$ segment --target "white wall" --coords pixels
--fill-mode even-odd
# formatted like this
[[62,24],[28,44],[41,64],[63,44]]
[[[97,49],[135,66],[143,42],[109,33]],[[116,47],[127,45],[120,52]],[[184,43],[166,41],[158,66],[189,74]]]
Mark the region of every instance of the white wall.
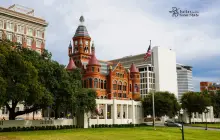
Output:
[[156,91],[168,91],[175,94],[176,97],[178,97],[177,77],[176,66],[176,56],[175,52],[166,48],[162,47],[157,47],[157,46],[152,49],[153,55],[153,61],[155,76],[155,85]]
[[[100,118],[98,115],[96,119],[94,119],[90,118],[91,114],[90,116],[90,114],[87,116],[88,115],[84,115],[84,128],[88,128],[88,124],[91,128],[91,125],[100,124],[131,124],[129,123],[135,124],[139,124],[143,122],[143,117],[142,104],[140,101],[128,100],[118,100],[114,99],[112,100],[100,99],[96,99],[97,108],[99,108],[100,105],[104,105],[104,118]],[[107,116],[107,105],[110,105],[111,107],[111,118],[108,119]],[[121,115],[125,112],[125,118]],[[120,117],[117,116],[118,112],[120,112]],[[89,123],[88,120],[88,116],[89,116],[90,120],[89,118]],[[119,107],[119,108],[117,107],[118,105]],[[122,108],[121,106],[122,104]]]
[[73,123],[73,119],[65,119],[63,120],[10,120],[0,121],[0,128],[15,127],[24,127],[39,126],[50,126],[65,125],[76,125],[75,121],[75,119]]

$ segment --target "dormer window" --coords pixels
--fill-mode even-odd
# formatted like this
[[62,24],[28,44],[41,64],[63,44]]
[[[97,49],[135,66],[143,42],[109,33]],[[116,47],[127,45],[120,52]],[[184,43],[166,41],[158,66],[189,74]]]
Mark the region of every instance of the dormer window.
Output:
[[93,68],[95,67],[92,67],[92,71],[93,73],[95,69]]

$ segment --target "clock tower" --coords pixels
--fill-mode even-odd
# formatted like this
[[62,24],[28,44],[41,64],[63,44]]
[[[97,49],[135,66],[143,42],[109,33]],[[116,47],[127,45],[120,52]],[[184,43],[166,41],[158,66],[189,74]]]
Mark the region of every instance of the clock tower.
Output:
[[70,56],[74,61],[77,67],[81,68],[87,64],[91,56],[91,50],[90,48],[91,38],[88,33],[86,26],[84,25],[84,21],[85,21],[83,16],[81,16],[79,20],[80,22],[80,24],[77,29],[75,33],[75,34],[72,39],[73,41],[73,47],[72,54]]

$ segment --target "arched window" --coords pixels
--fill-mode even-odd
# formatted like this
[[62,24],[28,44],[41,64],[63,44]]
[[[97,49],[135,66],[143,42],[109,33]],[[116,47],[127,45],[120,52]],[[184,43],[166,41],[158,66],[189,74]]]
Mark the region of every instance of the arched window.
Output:
[[122,90],[122,83],[121,80],[118,84],[118,90]]
[[126,91],[127,89],[127,83],[125,81],[123,85],[123,90]]
[[115,91],[114,96],[115,97],[117,97],[117,93]]
[[132,87],[130,83],[130,92],[132,92]]
[[98,79],[96,77],[94,80],[94,88],[98,88]]
[[103,89],[103,80],[101,80],[101,89]]
[[113,82],[113,90],[117,90],[117,81],[115,79]]
[[92,88],[92,83],[93,81],[90,77],[89,82],[89,88]]
[[108,88],[107,87],[107,84],[105,79],[104,84],[104,89]]
[[134,87],[134,92],[138,92],[138,85],[136,83]]

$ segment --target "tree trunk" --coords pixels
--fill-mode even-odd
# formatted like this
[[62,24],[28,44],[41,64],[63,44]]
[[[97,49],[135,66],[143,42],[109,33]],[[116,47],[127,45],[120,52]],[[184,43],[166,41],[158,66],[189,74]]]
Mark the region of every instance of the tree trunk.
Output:
[[9,109],[9,120],[15,120],[16,116],[15,111],[11,109],[10,111]]
[[57,106],[54,110],[55,118],[56,119],[57,119],[59,115],[59,110]]

